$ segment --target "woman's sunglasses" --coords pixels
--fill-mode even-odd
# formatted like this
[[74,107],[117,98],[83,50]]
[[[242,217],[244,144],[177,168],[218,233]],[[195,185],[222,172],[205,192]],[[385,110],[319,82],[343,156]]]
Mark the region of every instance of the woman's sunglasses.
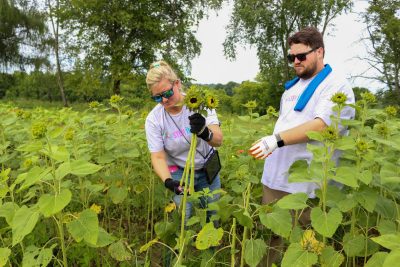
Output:
[[295,54],[289,54],[288,53],[287,58],[290,63],[293,63],[295,60],[296,57],[299,61],[305,61],[307,59],[307,55],[319,48],[314,48],[307,52],[294,55]]
[[162,98],[167,98],[167,99],[173,96],[174,95],[173,86],[175,85],[172,85],[171,88],[157,95],[151,96],[151,97],[154,101],[158,103],[162,102]]

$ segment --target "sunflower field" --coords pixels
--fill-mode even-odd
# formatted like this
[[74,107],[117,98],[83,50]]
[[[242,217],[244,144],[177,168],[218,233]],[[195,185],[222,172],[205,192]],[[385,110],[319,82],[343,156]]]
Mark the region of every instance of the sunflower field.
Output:
[[[106,103],[91,102],[85,111],[76,111],[71,108],[55,109],[36,108],[23,109],[11,104],[0,103],[0,266],[255,266],[259,266],[266,255],[268,241],[271,236],[281,236],[284,241],[280,262],[280,266],[397,266],[400,256],[400,124],[397,107],[375,108],[375,95],[365,92],[355,106],[357,115],[355,120],[343,121],[333,118],[333,124],[321,133],[309,132],[310,139],[319,141],[319,145],[308,145],[308,149],[315,155],[310,165],[302,161],[297,162],[290,168],[290,182],[311,181],[321,184],[316,199],[309,199],[305,193],[291,194],[270,205],[261,205],[262,187],[260,180],[264,163],[254,159],[246,153],[252,142],[272,132],[278,113],[272,106],[263,117],[252,111],[258,106],[254,100],[243,105],[249,110],[246,116],[219,114],[225,141],[219,150],[222,164],[220,200],[203,209],[198,208],[183,228],[180,209],[171,202],[172,196],[153,172],[144,132],[144,122],[148,112],[133,110],[126,106],[122,97],[115,95]],[[307,209],[311,210],[311,226],[304,228],[291,220]],[[217,225],[206,222],[206,210],[216,210]],[[341,163],[337,167],[330,159],[334,150],[342,150]],[[344,107],[340,96],[332,97],[337,114]],[[337,135],[339,124],[348,126],[351,132],[348,136]],[[189,201],[196,201],[196,197],[213,194],[205,190],[189,196]],[[331,185],[333,181],[341,183],[341,188]]]

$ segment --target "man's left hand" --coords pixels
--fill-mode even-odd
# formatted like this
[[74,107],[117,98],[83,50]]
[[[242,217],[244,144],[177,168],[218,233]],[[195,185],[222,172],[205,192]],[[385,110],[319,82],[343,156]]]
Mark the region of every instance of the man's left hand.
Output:
[[264,159],[266,158],[278,147],[277,142],[275,135],[270,135],[262,138],[254,143],[253,144],[249,151],[249,152],[254,158],[259,159]]

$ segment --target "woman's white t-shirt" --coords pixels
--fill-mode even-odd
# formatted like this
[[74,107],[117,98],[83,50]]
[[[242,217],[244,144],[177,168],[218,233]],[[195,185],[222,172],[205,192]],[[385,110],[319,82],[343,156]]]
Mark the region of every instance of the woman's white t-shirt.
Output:
[[[168,113],[161,104],[157,104],[148,115],[146,119],[145,126],[146,135],[148,146],[150,152],[158,152],[164,150],[167,156],[167,163],[169,166],[176,165],[184,168],[189,151],[192,134],[190,131],[190,126],[188,117],[193,114],[186,106],[183,106],[181,112],[173,115]],[[209,153],[212,148],[207,142],[199,138],[198,138],[196,155],[195,156],[195,169],[202,169],[206,160],[204,157]],[[219,124],[219,121],[215,110],[207,110],[206,125]]]

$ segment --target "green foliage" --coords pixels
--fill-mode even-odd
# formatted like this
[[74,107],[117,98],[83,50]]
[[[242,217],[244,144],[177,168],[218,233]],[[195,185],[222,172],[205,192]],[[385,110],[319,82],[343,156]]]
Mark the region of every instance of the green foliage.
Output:
[[234,94],[232,97],[232,109],[240,114],[247,114],[247,109],[242,105],[250,101],[257,101],[257,107],[253,109],[253,111],[262,115],[266,114],[266,110],[268,106],[272,105],[276,105],[276,103],[273,103],[269,97],[269,88],[270,88],[268,83],[262,83],[256,82],[246,81],[234,88]]
[[[39,66],[46,60],[38,54],[40,46],[41,40],[44,36],[47,30],[44,17],[37,9],[36,2],[34,1],[28,1],[16,0],[12,1],[6,0],[0,0],[0,64],[6,67],[13,66],[17,66],[22,67],[27,64],[35,64]],[[23,49],[23,47],[28,47],[31,49]],[[22,52],[25,50],[30,50],[30,52]]]
[[259,262],[260,262],[266,251],[267,246],[266,246],[265,242],[261,239],[250,239],[245,241],[245,259],[246,263],[250,266],[257,266]]
[[67,228],[72,236],[77,242],[81,242],[83,240],[92,245],[96,245],[99,233],[98,219],[96,214],[93,210],[88,209],[83,211],[79,214],[77,218],[67,224]]
[[78,1],[61,1],[61,18],[63,27],[67,29],[70,34],[76,34],[76,42],[75,47],[82,47],[86,56],[85,60],[91,65],[93,64],[103,66],[103,71],[112,77],[113,94],[120,94],[120,82],[131,73],[141,73],[159,56],[172,63],[182,59],[186,62],[200,53],[200,44],[195,37],[192,30],[204,15],[203,8],[218,8],[222,1],[176,1],[172,3],[164,1],[143,1],[139,3],[128,1],[109,1],[105,0],[93,2],[80,0]]
[[371,45],[368,49],[369,51],[369,55],[365,60],[371,63],[375,66],[379,65],[379,67],[374,67],[379,71],[373,76],[367,77],[377,80],[385,84],[389,91],[389,95],[395,96],[393,100],[397,99],[397,105],[400,94],[400,37],[398,33],[400,32],[400,19],[398,15],[398,11],[400,7],[400,1],[396,0],[382,1],[384,0],[379,0],[377,1],[369,1],[369,6],[367,10],[363,15],[363,18],[368,30],[368,40]]

